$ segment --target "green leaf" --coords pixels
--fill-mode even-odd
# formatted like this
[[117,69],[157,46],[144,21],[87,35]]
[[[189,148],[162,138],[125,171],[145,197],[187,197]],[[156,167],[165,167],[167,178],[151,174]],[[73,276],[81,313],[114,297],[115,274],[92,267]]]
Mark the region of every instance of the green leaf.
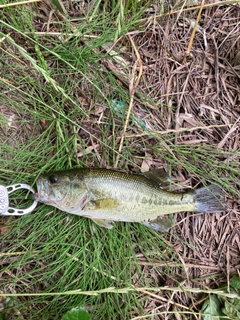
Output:
[[64,14],[64,12],[58,0],[51,0],[51,1],[62,14]]
[[5,318],[3,313],[1,311],[0,316],[0,320],[4,320]]
[[230,285],[231,287],[236,289],[240,289],[240,278],[239,277],[235,277],[230,280]]
[[224,319],[220,316],[222,315],[221,310],[221,303],[217,296],[215,295],[209,295],[209,297],[204,303],[201,310],[202,314],[202,319],[205,320],[219,320]]
[[74,308],[69,311],[63,316],[61,320],[91,320],[89,315],[87,311],[80,307],[76,308]]
[[235,300],[231,303],[230,300],[228,304],[228,302],[225,302],[225,308],[222,310],[224,314],[230,318],[231,319],[240,319],[240,303]]
[[237,291],[232,288],[231,288],[230,292],[238,295],[239,297],[239,298],[233,298],[235,299],[229,298],[227,298],[224,302],[224,308],[222,309],[223,313],[231,319],[240,319],[240,301],[240,296]]

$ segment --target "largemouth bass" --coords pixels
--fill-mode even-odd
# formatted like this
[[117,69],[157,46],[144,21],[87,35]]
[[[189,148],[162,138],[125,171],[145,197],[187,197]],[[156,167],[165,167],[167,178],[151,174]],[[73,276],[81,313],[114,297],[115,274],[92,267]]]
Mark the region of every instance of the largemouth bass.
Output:
[[107,169],[84,169],[72,169],[67,171],[53,172],[47,173],[40,176],[37,181],[37,192],[34,196],[35,200],[56,207],[65,212],[89,218],[99,225],[108,228],[112,228],[112,221],[138,222],[157,231],[167,231],[171,226],[171,221],[167,215],[173,213],[185,211],[192,212],[200,212],[211,213],[220,212],[225,210],[225,206],[221,189],[217,185],[212,185],[183,193],[176,193],[163,190],[159,185],[159,181],[161,181],[161,170],[156,170],[142,175],[134,174],[129,174]]

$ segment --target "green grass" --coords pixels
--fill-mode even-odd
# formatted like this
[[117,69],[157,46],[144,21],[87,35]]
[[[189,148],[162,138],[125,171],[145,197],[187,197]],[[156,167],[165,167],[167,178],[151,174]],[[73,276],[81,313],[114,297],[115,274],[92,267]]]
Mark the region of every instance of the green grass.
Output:
[[[35,32],[36,17],[41,18],[41,14],[36,5],[9,7],[0,12],[0,47],[1,51],[0,102],[5,111],[15,115],[11,127],[2,115],[0,121],[4,134],[0,132],[0,183],[6,185],[23,182],[33,185],[41,172],[75,167],[96,166],[114,166],[119,146],[119,141],[127,114],[117,115],[110,102],[114,99],[123,101],[127,107],[130,99],[128,90],[100,61],[113,58],[103,49],[104,45],[119,38],[119,48],[123,47],[133,51],[124,34],[132,30],[153,1],[141,2],[141,8],[137,1],[126,1],[125,9],[120,2],[98,1],[86,14],[80,23],[70,25],[69,20],[61,20],[54,15],[55,29],[64,34],[64,38],[51,34],[40,35]],[[44,205],[39,205],[33,214],[19,218],[11,218],[6,225],[10,230],[1,237],[1,272],[0,287],[13,298],[15,308],[30,319],[57,319],[68,310],[77,306],[87,306],[93,319],[123,319],[131,319],[137,316],[150,319],[151,310],[143,307],[148,295],[133,289],[133,286],[152,289],[164,286],[166,279],[171,279],[176,286],[180,288],[181,282],[175,274],[177,269],[183,279],[187,277],[185,269],[174,248],[174,242],[170,247],[169,236],[158,234],[138,224],[119,223],[111,230],[107,231],[95,225],[89,220],[69,215]],[[174,144],[175,133],[158,134],[146,131],[132,115],[128,132],[134,136],[133,128],[143,137],[126,137],[118,168],[140,170],[135,160],[144,157],[143,149],[147,149],[154,157],[160,157],[168,164],[170,172],[175,176],[178,165],[191,174],[203,184],[217,183],[232,195],[237,194],[232,184],[239,180],[238,160],[239,154],[206,145],[196,146]],[[138,88],[136,96],[147,114],[151,114],[150,104],[157,110],[169,107],[161,105]],[[147,267],[139,262],[138,253],[150,263]],[[93,145],[97,146],[97,151],[86,149]],[[171,296],[164,291],[163,298],[167,299]],[[170,241],[181,242],[177,236]],[[194,299],[193,292],[188,291],[188,295]],[[117,293],[122,287],[126,293]],[[231,158],[228,162],[222,160],[227,157]],[[28,297],[24,294],[39,294]],[[131,70],[125,70],[128,77]],[[85,291],[80,295],[76,290]],[[162,262],[160,267],[155,261]],[[81,151],[82,157],[76,156]],[[14,309],[10,303],[9,310]]]
[[[137,251],[143,252],[148,261],[152,261],[156,255],[158,259],[162,258],[163,264],[169,260],[179,262],[174,257],[172,250],[167,248],[167,244],[161,235],[157,235],[151,231],[146,232],[145,228],[133,225],[121,223],[115,228],[107,232],[99,227],[95,227],[89,220],[53,211],[49,212],[49,208],[41,206],[35,214],[12,221],[13,227],[9,233],[1,239],[6,254],[2,253],[1,260],[6,262],[0,271],[9,270],[16,275],[11,280],[11,285],[18,294],[25,293],[39,293],[39,295],[28,299],[18,297],[17,307],[21,311],[25,309],[30,313],[32,319],[40,318],[45,314],[51,314],[48,319],[58,319],[58,315],[77,305],[90,306],[91,311],[95,318],[103,319],[107,315],[112,319],[116,313],[124,318],[128,318],[133,308],[137,308],[137,314],[145,313],[140,304],[144,296],[135,292],[117,294],[117,288],[131,288],[132,286],[149,287],[153,286],[152,279],[145,279],[144,272],[136,259],[136,246],[140,248]],[[174,278],[173,267],[158,268],[162,275],[167,275]],[[107,289],[116,287],[116,292],[102,293],[96,296],[91,294],[92,291]],[[62,293],[72,290],[90,291],[88,296],[75,293],[68,295]],[[154,253],[156,246],[166,252]],[[58,293],[57,296],[48,296],[49,293]],[[135,273],[137,275],[135,281],[132,280]],[[2,278],[2,285],[6,282]]]

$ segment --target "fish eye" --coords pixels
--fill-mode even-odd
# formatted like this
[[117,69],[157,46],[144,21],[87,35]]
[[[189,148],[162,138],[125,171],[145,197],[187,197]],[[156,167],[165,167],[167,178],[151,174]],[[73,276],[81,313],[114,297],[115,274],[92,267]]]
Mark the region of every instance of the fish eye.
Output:
[[50,178],[49,179],[50,183],[54,184],[55,183],[58,181],[58,177],[56,175],[52,175],[48,177]]

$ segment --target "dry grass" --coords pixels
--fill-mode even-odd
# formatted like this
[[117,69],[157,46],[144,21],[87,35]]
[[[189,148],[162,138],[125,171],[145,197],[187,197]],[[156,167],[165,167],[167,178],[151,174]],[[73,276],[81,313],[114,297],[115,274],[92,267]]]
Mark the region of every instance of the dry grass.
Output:
[[[134,40],[139,49],[143,65],[143,75],[140,85],[142,90],[160,104],[169,106],[158,110],[152,110],[151,118],[147,118],[149,125],[160,130],[175,130],[175,144],[190,144],[196,146],[196,144],[208,143],[224,150],[239,151],[240,97],[239,85],[240,81],[239,67],[240,63],[236,58],[239,54],[240,46],[240,8],[238,4],[230,7],[214,7],[203,10],[200,21],[201,32],[196,32],[190,54],[182,64],[181,60],[187,48],[192,29],[189,22],[196,20],[196,11],[185,14],[165,17],[164,19],[152,19],[145,31],[134,36]],[[213,280],[217,274],[223,274],[223,278],[229,279],[231,273],[239,272],[240,262],[240,222],[239,217],[240,203],[238,198],[228,200],[228,212],[223,214],[200,216],[188,214],[178,214],[176,218],[176,231],[181,240],[175,240],[175,231],[171,233],[170,243],[174,243],[176,251],[180,253],[185,270],[180,271],[176,269],[182,284],[195,287],[193,279],[201,279],[202,288],[216,285]],[[170,308],[169,300],[174,301],[186,306],[192,303],[193,309],[198,307],[192,299],[184,294],[172,293],[167,296],[167,302],[157,309],[164,311]],[[189,183],[188,175],[180,169],[178,173],[179,181]],[[153,160],[151,164],[160,165]],[[142,256],[141,261],[143,265],[145,260]],[[223,161],[229,161],[227,156]],[[183,132],[183,128],[190,129]]]
[[[101,124],[108,124],[110,111],[104,106],[104,95],[108,95],[111,90],[111,83],[106,83],[103,89],[103,96],[95,97],[96,92],[91,84],[83,77],[79,85],[72,92],[89,116],[81,118],[81,128],[76,127],[77,139],[84,141],[84,145],[77,142],[76,163],[85,163],[90,166],[96,165],[96,158],[100,166],[109,167],[117,166],[131,171],[146,170],[157,167],[170,167],[173,173],[173,179],[176,184],[187,188],[196,186],[201,176],[186,170],[177,154],[178,147],[183,151],[185,146],[191,146],[195,150],[205,145],[219,149],[219,158],[226,166],[230,163],[239,163],[240,85],[240,4],[208,6],[211,2],[206,0],[199,17],[199,23],[188,55],[183,61],[193,30],[202,1],[194,1],[196,9],[185,11],[188,6],[188,2],[173,1],[163,4],[167,13],[173,7],[176,13],[155,16],[155,12],[160,10],[158,2],[153,4],[130,32],[118,37],[117,41],[101,47],[104,53],[111,48],[117,54],[111,59],[99,58],[99,68],[112,74],[121,89],[130,98],[126,107],[127,115],[123,122],[120,116],[115,119],[115,139],[117,155],[109,155],[106,146],[101,146],[102,133]],[[240,274],[240,222],[239,181],[230,181],[235,194],[230,190],[225,190],[228,197],[228,209],[225,213],[210,215],[193,215],[189,213],[179,213],[174,216],[175,226],[166,237],[169,247],[173,249],[182,264],[179,269],[174,263],[175,278],[162,276],[156,267],[161,267],[164,275],[169,274],[165,264],[153,253],[150,261],[140,249],[136,249],[138,264],[151,285],[175,287],[175,285],[203,289],[218,287],[219,283],[228,281],[232,274]],[[184,306],[193,311],[199,311],[202,302],[201,294],[192,292],[185,293],[166,290],[156,293],[141,288],[141,294],[146,297],[143,308],[154,316],[150,319],[184,319],[180,312],[185,310]],[[47,119],[43,119],[36,127],[33,123],[34,114],[23,117],[24,112],[10,111],[4,104],[0,104],[0,114],[8,121],[8,125],[2,127],[1,142],[6,144],[21,143],[25,140],[18,136],[29,136],[34,128],[35,132],[43,132],[49,124]],[[60,13],[53,15],[48,5],[43,2],[38,4],[40,14],[37,20],[33,19],[35,32],[43,33],[40,42],[50,41],[43,37],[45,32],[58,35],[58,25],[65,19]],[[70,0],[70,13],[72,18],[77,17],[71,24],[71,32],[75,31],[75,26],[81,23],[88,8],[85,2],[81,2],[81,13]],[[159,143],[175,160],[174,164],[169,163],[156,151]],[[81,41],[88,49],[89,41],[97,35],[90,35]],[[15,33],[13,37],[17,43],[23,45],[21,35]],[[127,149],[132,150],[131,162],[126,163]],[[71,102],[67,101],[65,108],[66,114],[71,108]],[[189,319],[199,319],[200,316],[188,315]],[[100,48],[93,48],[96,55],[101,53]],[[204,172],[212,169],[207,163]],[[108,138],[110,142],[114,135],[112,131]],[[26,125],[15,120],[26,120]],[[96,75],[92,69],[90,79]],[[8,232],[7,226],[1,233]],[[218,168],[214,167],[216,177]],[[58,78],[60,87],[62,79]],[[3,228],[5,220],[1,219]],[[170,314],[178,309],[175,315]],[[63,41],[71,41],[74,37]],[[163,315],[155,315],[161,311]],[[72,82],[71,76],[67,81]],[[54,146],[54,137],[51,141]],[[156,144],[156,149],[151,147]]]

